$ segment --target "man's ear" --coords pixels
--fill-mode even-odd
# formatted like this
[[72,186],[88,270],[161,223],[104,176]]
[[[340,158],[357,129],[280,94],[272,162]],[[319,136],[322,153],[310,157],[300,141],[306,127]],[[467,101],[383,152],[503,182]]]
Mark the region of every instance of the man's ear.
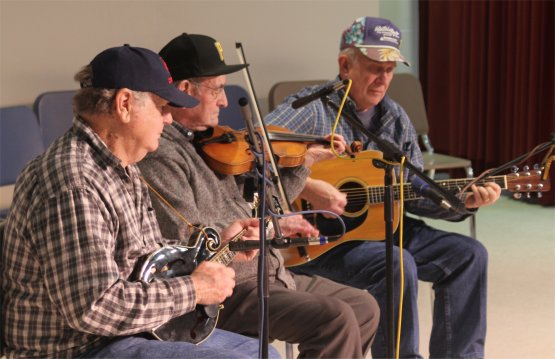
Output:
[[134,102],[134,96],[132,91],[126,88],[118,90],[116,94],[114,102],[115,110],[118,117],[123,123],[128,123],[131,119],[131,108]]
[[345,54],[342,54],[338,56],[339,71],[342,78],[348,78],[348,74],[350,69],[351,69],[351,61],[349,57]]
[[181,92],[182,91],[191,96],[194,96],[197,95],[193,92],[194,86],[192,82],[188,80],[183,80],[179,83],[178,88]]

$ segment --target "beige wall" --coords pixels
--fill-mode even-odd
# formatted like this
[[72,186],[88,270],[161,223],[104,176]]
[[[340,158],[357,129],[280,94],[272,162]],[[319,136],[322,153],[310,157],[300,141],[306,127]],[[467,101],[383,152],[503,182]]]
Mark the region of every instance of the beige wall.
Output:
[[[266,98],[272,84],[281,80],[330,78],[336,75],[336,59],[340,34],[356,17],[367,15],[379,16],[379,1],[333,0],[326,1],[314,0],[281,1],[277,0],[242,1],[238,0],[170,1],[104,1],[0,0],[0,106],[31,104],[39,94],[46,91],[72,89],[78,86],[73,80],[74,73],[102,50],[125,43],[158,51],[169,40],[183,32],[207,34],[219,40],[223,45],[227,63],[239,62],[234,43],[242,42],[262,111],[266,108]],[[235,74],[229,77],[229,83],[244,85],[244,76]]]

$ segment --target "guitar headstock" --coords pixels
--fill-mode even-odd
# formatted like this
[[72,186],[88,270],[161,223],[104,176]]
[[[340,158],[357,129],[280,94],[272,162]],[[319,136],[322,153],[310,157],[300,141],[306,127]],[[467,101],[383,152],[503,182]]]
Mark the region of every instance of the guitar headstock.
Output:
[[534,169],[530,170],[528,166],[524,166],[522,171],[518,173],[518,168],[515,167],[512,174],[507,175],[507,190],[514,192],[513,197],[520,199],[523,193],[529,198],[531,197],[531,193],[537,193],[538,198],[542,197],[542,192],[546,192],[550,190],[550,181],[542,179],[542,172],[543,168],[539,168],[539,166],[535,164]]

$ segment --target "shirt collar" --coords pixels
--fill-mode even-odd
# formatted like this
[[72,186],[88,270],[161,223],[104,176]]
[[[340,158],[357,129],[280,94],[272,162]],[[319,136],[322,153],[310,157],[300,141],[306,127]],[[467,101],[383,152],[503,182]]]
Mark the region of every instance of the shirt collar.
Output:
[[107,166],[111,166],[115,167],[121,164],[121,160],[112,153],[111,151],[101,139],[96,132],[94,132],[90,126],[86,124],[86,123],[81,117],[77,115],[74,119],[73,124],[73,130],[77,137],[79,137],[86,141],[95,151],[99,155],[102,162],[106,163]]
[[177,121],[173,121],[171,125],[173,127],[182,135],[187,139],[187,140],[192,141],[194,137],[194,132],[191,130],[182,125],[178,122]]

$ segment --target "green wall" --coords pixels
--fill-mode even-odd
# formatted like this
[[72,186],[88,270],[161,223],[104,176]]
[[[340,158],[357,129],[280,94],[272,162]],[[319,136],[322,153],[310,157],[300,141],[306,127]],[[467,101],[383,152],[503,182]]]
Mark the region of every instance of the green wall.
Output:
[[389,19],[399,27],[402,33],[401,52],[407,59],[411,65],[409,68],[403,65],[398,66],[397,72],[411,72],[418,77],[418,68],[419,64],[418,59],[418,0],[380,0],[379,9],[380,17]]

